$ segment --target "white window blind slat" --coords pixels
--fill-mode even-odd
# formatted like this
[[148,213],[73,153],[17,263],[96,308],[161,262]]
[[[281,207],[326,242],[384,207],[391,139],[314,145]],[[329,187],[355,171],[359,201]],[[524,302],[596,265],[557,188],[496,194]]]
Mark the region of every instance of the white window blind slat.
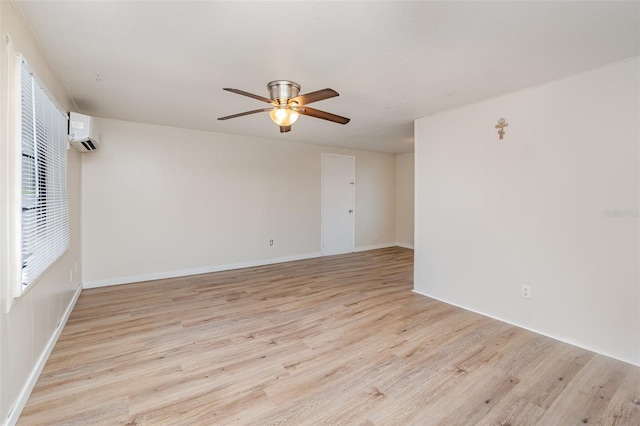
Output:
[[67,117],[48,96],[43,88],[39,86],[27,64],[23,60],[21,79],[21,98],[22,128],[20,133],[22,152],[22,283],[23,289],[32,283],[54,262],[64,253],[69,246],[68,208],[66,188],[67,147]]

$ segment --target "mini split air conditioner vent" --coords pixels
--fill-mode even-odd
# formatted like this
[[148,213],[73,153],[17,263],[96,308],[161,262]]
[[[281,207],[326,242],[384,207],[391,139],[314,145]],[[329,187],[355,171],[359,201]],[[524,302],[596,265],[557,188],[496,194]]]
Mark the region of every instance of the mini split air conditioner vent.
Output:
[[90,151],[95,150],[97,149],[97,145],[96,145],[89,139],[86,141],[79,141],[79,143],[83,146],[85,151]]
[[93,117],[77,113],[71,112],[69,115],[69,140],[71,145],[77,150],[83,153],[90,152],[97,150],[99,146],[98,131]]

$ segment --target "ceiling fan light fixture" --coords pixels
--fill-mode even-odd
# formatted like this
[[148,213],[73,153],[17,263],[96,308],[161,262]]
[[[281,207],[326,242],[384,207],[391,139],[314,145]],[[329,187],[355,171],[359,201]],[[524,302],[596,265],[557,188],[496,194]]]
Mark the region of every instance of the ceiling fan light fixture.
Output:
[[274,122],[280,126],[290,126],[299,118],[299,113],[285,106],[280,106],[272,109],[269,114],[271,118]]
[[217,120],[225,120],[268,111],[273,122],[277,124],[280,128],[280,133],[286,133],[291,131],[291,125],[296,122],[300,114],[310,117],[321,119],[340,124],[345,124],[349,123],[350,119],[345,117],[308,107],[307,104],[335,97],[339,95],[335,90],[328,88],[300,95],[299,96],[300,85],[291,81],[285,80],[276,80],[268,83],[269,98],[232,88],[223,88],[223,90],[252,98],[265,103],[270,104],[271,108],[263,108],[222,117]]

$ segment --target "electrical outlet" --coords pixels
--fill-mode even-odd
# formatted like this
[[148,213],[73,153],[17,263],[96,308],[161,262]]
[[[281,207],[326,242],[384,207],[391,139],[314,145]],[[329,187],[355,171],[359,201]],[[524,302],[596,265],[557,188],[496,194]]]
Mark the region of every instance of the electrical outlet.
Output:
[[530,286],[526,285],[522,285],[522,297],[528,299],[532,298],[531,297],[531,291]]

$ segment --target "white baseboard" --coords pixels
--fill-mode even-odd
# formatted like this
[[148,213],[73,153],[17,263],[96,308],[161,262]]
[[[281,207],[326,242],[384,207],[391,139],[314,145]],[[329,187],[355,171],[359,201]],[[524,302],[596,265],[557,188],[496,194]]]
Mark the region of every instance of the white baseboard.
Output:
[[414,249],[414,245],[412,244],[403,243],[399,242],[396,242],[395,244],[396,246],[405,248],[413,250]]
[[427,294],[413,289],[412,291],[417,294],[431,298],[439,301],[465,310],[509,324],[558,341],[605,356],[636,366],[640,367],[640,362],[628,359],[622,358],[616,355],[590,347],[579,342],[571,341],[573,340],[558,337],[551,334],[547,333],[507,320],[473,309]]
[[354,251],[357,252],[367,251],[392,247],[401,247],[409,249],[414,249],[413,245],[404,243],[396,242],[392,242],[394,243],[384,243],[373,245],[362,246],[356,247]]
[[28,379],[19,394],[13,406],[10,411],[6,420],[6,425],[15,425],[28,400],[31,393],[53,349],[81,293],[83,287],[79,286],[75,292],[60,321],[54,333],[49,340],[44,350],[38,359]]
[[238,269],[274,264],[320,257],[322,255],[320,252],[312,253],[251,261],[229,264],[179,270],[114,278],[85,282],[82,287],[86,289],[126,284],[163,279],[173,278],[217,272]]
[[359,252],[373,250],[392,247],[396,246],[396,243],[381,243],[381,244],[362,246],[356,247],[354,251]]

